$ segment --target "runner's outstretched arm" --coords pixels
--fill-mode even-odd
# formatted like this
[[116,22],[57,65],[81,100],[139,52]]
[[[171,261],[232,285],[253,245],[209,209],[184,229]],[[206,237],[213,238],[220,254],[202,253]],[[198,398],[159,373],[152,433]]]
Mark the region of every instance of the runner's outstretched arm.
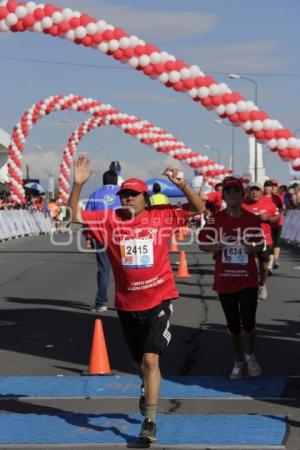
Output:
[[205,209],[205,204],[198,194],[193,191],[188,185],[185,178],[178,178],[179,172],[178,168],[167,167],[163,173],[163,174],[167,176],[170,181],[184,193],[188,200],[189,205],[192,213],[201,214]]
[[82,220],[79,205],[80,194],[83,187],[93,173],[90,167],[90,162],[85,156],[80,156],[74,164],[74,181],[73,185],[68,202],[70,220],[74,222],[81,222]]

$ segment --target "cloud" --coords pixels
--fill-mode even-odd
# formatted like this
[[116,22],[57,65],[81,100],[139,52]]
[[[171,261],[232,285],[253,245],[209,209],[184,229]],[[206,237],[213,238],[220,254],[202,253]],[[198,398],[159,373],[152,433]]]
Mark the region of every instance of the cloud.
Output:
[[38,153],[32,153],[24,156],[23,161],[23,173],[25,173],[25,169],[27,164],[29,167],[29,174],[30,178],[37,178],[43,181],[47,180],[50,174],[57,178],[59,171],[59,165],[61,161],[61,156],[53,152],[36,151]]
[[64,6],[68,6],[81,12],[86,11],[98,18],[101,18],[115,26],[122,26],[128,32],[142,37],[148,39],[179,40],[185,38],[190,38],[202,35],[214,29],[219,19],[217,15],[206,13],[200,13],[196,11],[148,10],[144,9],[140,9],[122,5],[111,5],[104,1],[93,2],[85,0],[64,0]]
[[258,72],[278,70],[284,66],[285,61],[274,54],[278,51],[278,45],[275,41],[267,40],[259,40],[254,42],[237,43],[219,46],[215,45],[208,46],[194,47],[176,46],[176,54],[178,58],[181,54],[185,60],[198,65],[207,73],[215,71],[226,72],[230,73],[235,72]]

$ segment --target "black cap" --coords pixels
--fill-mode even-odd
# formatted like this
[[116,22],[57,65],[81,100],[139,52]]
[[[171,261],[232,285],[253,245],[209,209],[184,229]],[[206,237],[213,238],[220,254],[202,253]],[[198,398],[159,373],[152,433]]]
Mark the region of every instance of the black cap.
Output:
[[118,172],[121,171],[121,167],[119,161],[112,161],[110,164],[109,168],[110,170]]

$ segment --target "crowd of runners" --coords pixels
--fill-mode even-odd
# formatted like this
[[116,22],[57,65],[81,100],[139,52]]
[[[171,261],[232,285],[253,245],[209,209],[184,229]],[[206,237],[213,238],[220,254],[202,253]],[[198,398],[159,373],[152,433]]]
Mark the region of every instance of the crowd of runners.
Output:
[[[261,374],[261,369],[255,358],[256,311],[258,302],[267,298],[267,279],[279,266],[280,247],[279,243],[284,211],[292,206],[289,191],[279,187],[276,180],[267,180],[264,184],[250,183],[246,189],[239,178],[231,176],[215,187],[215,192],[207,195],[203,193],[204,180],[199,192],[194,192],[176,168],[167,167],[163,174],[187,197],[187,203],[182,205],[154,204],[149,202],[147,185],[141,180],[136,178],[127,179],[118,187],[112,173],[108,174],[110,181],[105,185],[105,192],[109,191],[111,203],[109,207],[94,208],[90,200],[85,211],[80,206],[80,191],[93,173],[88,159],[81,155],[75,163],[74,182],[68,204],[72,221],[81,223],[89,246],[93,241],[98,253],[105,253],[112,268],[115,280],[115,305],[124,335],[141,379],[141,394],[139,404],[141,414],[145,416],[139,436],[141,440],[152,443],[156,440],[156,414],[160,383],[159,357],[171,340],[170,320],[173,310],[173,301],[179,297],[169,260],[169,240],[179,227],[185,226],[195,217],[201,217],[195,236],[199,245],[199,251],[211,252],[215,261],[215,276],[213,288],[217,293],[224,313],[233,351],[233,369],[230,376],[234,380],[245,376],[256,377]],[[102,299],[98,298],[99,312],[106,312],[106,293]]]

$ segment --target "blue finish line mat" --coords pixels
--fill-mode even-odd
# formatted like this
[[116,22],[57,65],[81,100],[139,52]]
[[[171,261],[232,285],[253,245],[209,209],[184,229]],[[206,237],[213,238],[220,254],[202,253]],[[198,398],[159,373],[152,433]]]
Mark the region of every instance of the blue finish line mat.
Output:
[[[63,412],[57,409],[49,414],[0,414],[0,444],[7,444],[105,444],[121,444],[138,442],[137,436],[141,427],[141,416],[137,414],[73,414]],[[167,415],[159,414],[157,418],[158,433],[157,438],[157,443],[167,445],[217,445],[280,446],[283,442],[286,430],[285,418],[281,416],[233,415]]]
[[[0,398],[36,397],[51,398],[62,397],[66,398],[117,397],[140,397],[140,378],[136,376],[116,376],[56,376],[34,377],[0,377]],[[280,397],[283,393],[285,386],[284,377],[268,376],[263,376],[253,379],[231,380],[227,377],[190,377],[172,377],[161,381],[160,398],[214,398],[218,399],[225,398],[269,398]]]

